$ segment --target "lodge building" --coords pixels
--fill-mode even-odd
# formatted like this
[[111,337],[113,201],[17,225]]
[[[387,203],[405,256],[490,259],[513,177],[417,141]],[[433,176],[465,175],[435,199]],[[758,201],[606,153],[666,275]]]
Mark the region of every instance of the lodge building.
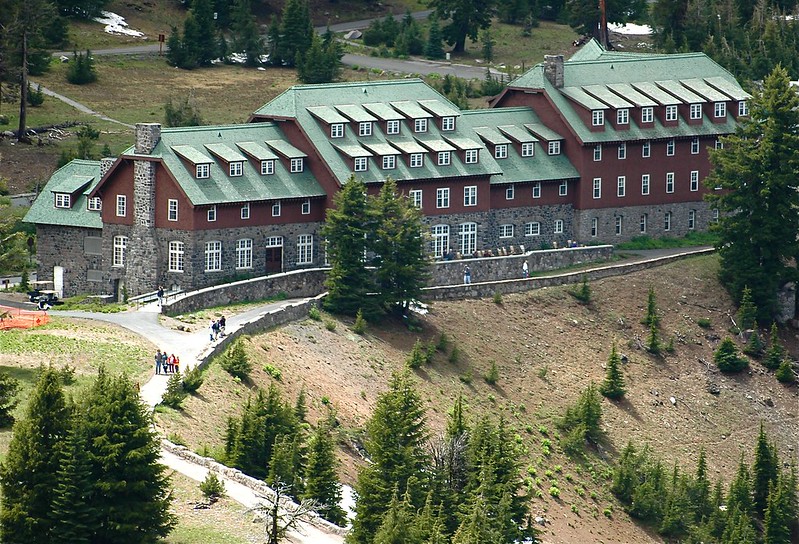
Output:
[[553,55],[512,82],[486,109],[463,111],[418,79],[294,86],[253,113],[246,124],[163,129],[157,124],[138,124],[133,146],[114,159],[74,161],[55,172],[25,218],[37,226],[39,278],[52,279],[65,295],[80,293],[143,293],[161,285],[188,290],[238,278],[325,265],[325,251],[320,229],[335,192],[354,175],[376,192],[389,176],[422,212],[430,233],[430,254],[437,259],[450,251],[465,257],[484,250],[513,246],[535,249],[572,240],[581,243],[614,243],[643,234],[679,236],[705,227],[716,217],[703,200],[710,149],[721,146],[720,138],[734,131],[739,117],[746,116],[748,95],[728,72],[702,53],[665,55],[608,52],[592,40],[567,61]]

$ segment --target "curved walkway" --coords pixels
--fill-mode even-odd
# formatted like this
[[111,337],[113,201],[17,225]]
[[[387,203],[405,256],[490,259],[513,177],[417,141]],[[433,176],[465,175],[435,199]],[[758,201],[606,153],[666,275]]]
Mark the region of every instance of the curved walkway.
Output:
[[95,111],[91,109],[87,106],[65,96],[57,93],[41,85],[31,81],[31,84],[48,96],[55,98],[84,113],[95,116],[102,120],[118,124],[131,129],[135,129],[134,125],[122,122]]

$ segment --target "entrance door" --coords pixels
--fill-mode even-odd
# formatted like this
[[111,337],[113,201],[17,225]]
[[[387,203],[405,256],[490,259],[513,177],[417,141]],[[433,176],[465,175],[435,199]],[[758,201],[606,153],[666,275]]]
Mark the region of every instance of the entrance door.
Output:
[[265,272],[268,274],[282,272],[283,252],[283,241],[282,237],[271,237],[267,239],[266,250]]
[[53,289],[56,291],[58,298],[63,298],[64,276],[64,268],[60,266],[54,266],[53,279],[54,285]]

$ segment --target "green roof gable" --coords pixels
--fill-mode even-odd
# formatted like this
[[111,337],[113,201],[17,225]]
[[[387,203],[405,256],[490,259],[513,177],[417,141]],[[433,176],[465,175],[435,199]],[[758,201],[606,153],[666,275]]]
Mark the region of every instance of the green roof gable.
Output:
[[[97,185],[100,179],[100,162],[76,159],[54,172],[41,192],[31,206],[23,221],[36,224],[58,225],[68,227],[102,228],[102,223],[99,211],[88,211],[86,194]],[[54,193],[75,193],[82,190],[79,194],[73,194],[70,208],[55,208]]]

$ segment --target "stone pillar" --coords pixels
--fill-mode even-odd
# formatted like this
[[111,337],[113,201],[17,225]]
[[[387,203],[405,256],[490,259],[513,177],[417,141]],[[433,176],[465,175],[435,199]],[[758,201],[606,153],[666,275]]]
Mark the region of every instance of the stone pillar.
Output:
[[544,75],[555,88],[562,88],[564,85],[564,55],[545,55],[544,66]]
[[104,176],[112,167],[116,160],[115,158],[108,157],[100,159],[100,177]]

